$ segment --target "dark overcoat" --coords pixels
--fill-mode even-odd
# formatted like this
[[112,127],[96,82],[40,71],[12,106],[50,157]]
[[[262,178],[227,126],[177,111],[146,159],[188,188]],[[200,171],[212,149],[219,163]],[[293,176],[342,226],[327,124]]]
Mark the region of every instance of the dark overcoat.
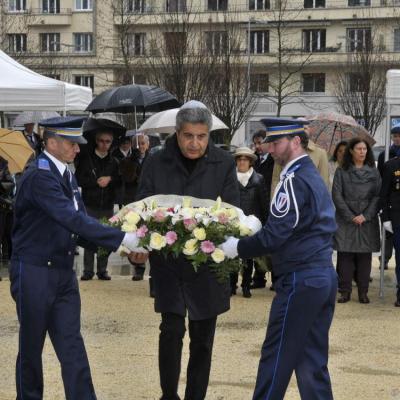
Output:
[[396,157],[384,163],[383,171],[381,193],[380,192],[382,213],[382,221],[391,221],[393,227],[400,227],[400,158]]
[[[378,216],[379,195],[381,184],[380,174],[374,166],[365,165],[361,168],[356,168],[352,165],[346,170],[340,167],[336,170],[333,182],[332,195],[336,210],[336,220],[338,227],[334,239],[334,248],[339,252],[365,253],[376,252],[380,250],[380,236]],[[352,219],[362,213],[366,220],[362,225],[357,225],[352,222]]]
[[[159,194],[169,194],[193,196],[199,198],[216,200],[220,196],[224,201],[239,207],[239,191],[234,160],[230,154],[209,143],[206,153],[197,163],[191,175],[185,168],[175,135],[167,141],[165,146],[162,150],[149,155],[143,167],[138,189],[137,200]],[[151,274],[154,281],[155,297],[155,310],[162,313],[169,312],[184,315],[188,312],[190,320],[201,320],[211,318],[228,310],[230,306],[230,292],[229,283],[219,283],[214,275],[206,266],[202,266],[198,273],[194,272],[191,263],[182,258],[178,260],[167,259],[154,252],[150,254]]]

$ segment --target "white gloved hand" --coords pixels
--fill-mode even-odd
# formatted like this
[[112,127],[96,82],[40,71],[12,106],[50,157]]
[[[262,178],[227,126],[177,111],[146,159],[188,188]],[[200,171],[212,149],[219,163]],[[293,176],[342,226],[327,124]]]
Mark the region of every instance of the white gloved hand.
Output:
[[139,239],[136,234],[135,232],[129,232],[125,234],[124,238],[121,244],[126,248],[133,252],[140,253],[148,253],[148,251],[142,247],[139,247]]
[[238,252],[237,248],[239,240],[240,239],[238,239],[234,237],[228,237],[226,241],[220,245],[218,246],[224,253],[226,257],[232,259],[238,256]]
[[259,219],[253,215],[250,215],[246,217],[245,224],[252,232],[252,234],[254,234],[259,231],[262,227],[262,225]]
[[393,230],[391,221],[385,221],[383,224],[384,229],[389,232],[392,233],[393,233]]

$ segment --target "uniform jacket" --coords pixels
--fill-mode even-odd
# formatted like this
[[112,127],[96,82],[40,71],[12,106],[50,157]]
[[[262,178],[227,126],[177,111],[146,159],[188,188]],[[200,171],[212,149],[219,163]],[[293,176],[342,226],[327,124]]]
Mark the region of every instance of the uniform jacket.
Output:
[[[379,154],[378,159],[378,164],[377,166],[380,173],[381,177],[383,177],[384,168],[385,160],[385,151],[383,151]],[[389,149],[389,160],[395,157],[399,157],[400,155],[400,146],[397,146],[391,145]]]
[[[338,251],[344,252],[365,253],[380,251],[380,239],[378,217],[379,196],[381,184],[380,174],[376,168],[365,165],[359,169],[351,165],[348,170],[338,167],[335,173],[333,184],[332,193],[333,200],[336,208],[336,219],[338,227],[334,240],[334,248]],[[361,214],[366,218],[366,222],[360,226],[353,223],[352,219],[356,216]]]
[[[79,193],[75,179],[72,175],[72,187],[68,186],[55,165],[45,154],[41,154],[28,168],[24,173],[19,182],[16,196],[14,222],[12,237],[13,243],[12,259],[33,265],[42,266],[53,266],[61,268],[72,268],[78,235],[84,240],[115,251],[122,241],[125,234],[116,229],[100,225],[96,220],[86,215],[85,209]],[[74,194],[78,205],[78,212],[75,208],[73,198]]]
[[[199,160],[190,175],[182,162],[182,158],[175,135],[167,141],[164,149],[149,155],[143,167],[138,189],[137,200],[156,194],[168,194],[185,195],[216,200],[219,195],[223,201],[239,206],[239,192],[235,164],[231,155],[210,143],[206,155]],[[228,310],[230,306],[230,289],[228,283],[224,284],[219,283],[207,266],[203,265],[199,268],[198,272],[194,272],[193,267],[184,257],[180,257],[176,260],[171,257],[166,259],[153,251],[150,255],[151,273],[154,281],[155,297],[155,311],[160,312],[170,312],[184,316],[188,313],[191,320],[199,320],[211,318]]]
[[[320,174],[327,187],[330,188],[329,171],[329,166],[328,157],[326,151],[311,141],[309,141],[307,150],[306,151],[309,156],[313,162]],[[276,187],[280,179],[280,175],[282,168],[279,164],[275,163],[274,165],[272,178],[271,189],[271,199]]]
[[388,161],[384,164],[380,197],[382,212],[382,221],[391,221],[394,228],[400,226],[400,158],[396,157]]
[[267,192],[265,182],[263,177],[254,170],[246,186],[243,186],[239,181],[240,197],[240,207],[246,215],[255,215],[263,223],[265,223],[268,211],[269,203],[267,197]]
[[[99,210],[108,210],[112,209],[116,199],[116,188],[119,184],[118,161],[110,154],[103,158],[96,155],[94,151],[91,151],[80,157],[77,163],[76,172],[76,177],[78,184],[82,189],[82,196],[85,206],[91,208]],[[111,176],[111,181],[107,187],[101,188],[97,183],[97,179],[103,176]]]
[[[275,275],[280,276],[287,273],[309,268],[320,267],[332,267],[332,240],[336,227],[333,204],[326,186],[310,157],[306,156],[296,161],[290,168],[287,175],[293,172],[294,176],[292,180],[294,193],[289,192],[286,196],[282,187],[276,195],[283,210],[289,200],[290,203],[287,214],[283,215],[271,204],[270,214],[266,223],[261,230],[254,235],[240,240],[238,244],[238,252],[240,257],[244,259],[270,254]],[[296,204],[298,209],[298,221],[296,226]]]

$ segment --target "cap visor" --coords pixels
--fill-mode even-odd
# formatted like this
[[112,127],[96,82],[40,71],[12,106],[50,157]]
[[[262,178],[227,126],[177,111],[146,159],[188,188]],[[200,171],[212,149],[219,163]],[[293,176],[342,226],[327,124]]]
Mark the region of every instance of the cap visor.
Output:
[[83,144],[87,144],[87,140],[82,136],[76,136],[58,135],[64,139],[74,143]]

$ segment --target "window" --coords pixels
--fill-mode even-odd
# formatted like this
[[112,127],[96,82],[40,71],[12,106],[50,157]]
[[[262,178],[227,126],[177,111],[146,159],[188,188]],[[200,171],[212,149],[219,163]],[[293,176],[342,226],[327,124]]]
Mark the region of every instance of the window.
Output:
[[350,92],[362,92],[363,90],[363,82],[362,75],[357,73],[349,73],[348,76],[348,88]]
[[303,51],[309,52],[313,52],[324,51],[326,46],[326,31],[327,30],[324,29],[320,30],[303,30]]
[[270,0],[249,0],[249,10],[263,10],[270,9]]
[[93,91],[94,89],[94,76],[92,75],[76,75],[75,74],[74,79],[75,84],[82,86],[90,87]]
[[399,52],[400,52],[400,29],[395,29],[394,32],[394,51]]
[[42,33],[41,35],[40,33],[41,51],[44,52],[59,52],[60,50],[60,33]]
[[27,11],[26,10],[26,0],[9,0],[8,5],[8,11],[15,12]]
[[92,0],[75,0],[75,10],[92,10]]
[[8,37],[8,52],[13,53],[26,52],[27,48],[27,35],[25,34],[9,34]]
[[127,0],[125,1],[126,7],[126,11],[129,13],[141,13],[145,12],[146,8],[146,0]]
[[348,6],[351,7],[370,6],[371,4],[371,0],[348,0]]
[[128,54],[131,55],[141,56],[145,54],[145,42],[146,34],[144,33],[133,33],[128,35]]
[[166,52],[170,55],[177,54],[181,54],[182,50],[186,48],[187,42],[187,34],[184,32],[165,32],[164,35],[166,47]]
[[208,6],[207,10],[210,11],[226,11],[228,8],[228,0],[208,0]]
[[325,2],[325,0],[304,0],[304,8],[324,8],[326,7]]
[[259,54],[268,53],[269,51],[269,31],[250,31],[250,53],[255,54]]
[[365,28],[355,29],[351,28],[347,30],[347,51],[350,52],[370,50],[371,46],[371,28]]
[[186,12],[187,10],[186,4],[186,0],[166,0],[166,11],[169,12]]
[[84,53],[93,51],[93,37],[92,33],[74,33],[74,52],[84,52]]
[[55,14],[60,13],[60,0],[42,0],[42,12],[45,13],[51,13]]
[[226,51],[228,47],[228,36],[226,31],[216,31],[212,32],[206,32],[206,45],[207,51],[211,54],[216,55],[220,55],[226,52]]
[[250,79],[250,89],[252,93],[265,93],[269,91],[269,75],[267,74],[251,74]]
[[321,74],[304,74],[302,75],[303,81],[303,92],[325,92],[325,74],[319,73]]

